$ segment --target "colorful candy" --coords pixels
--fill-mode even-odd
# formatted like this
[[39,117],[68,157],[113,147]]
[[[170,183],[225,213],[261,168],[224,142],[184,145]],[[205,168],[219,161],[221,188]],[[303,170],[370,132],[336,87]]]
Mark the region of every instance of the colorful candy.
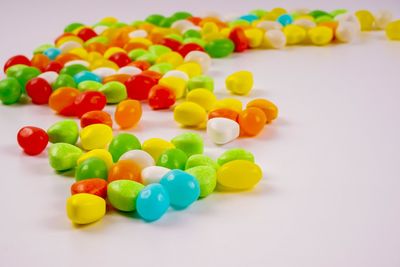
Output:
[[78,139],[79,135],[79,131],[77,123],[73,120],[64,120],[57,122],[48,128],[47,132],[49,139],[50,143],[66,143],[70,144],[75,145]]
[[240,190],[245,190],[249,189],[253,187],[261,180],[262,176],[262,172],[259,166],[252,162],[247,160],[233,160],[223,165],[218,169],[217,174],[217,179],[218,183],[224,187],[229,189]]
[[71,186],[71,194],[73,195],[83,193],[91,194],[96,195],[105,199],[107,196],[107,182],[103,179],[95,178],[91,178],[93,179],[88,179],[76,182]]
[[137,182],[129,180],[117,180],[108,184],[107,192],[109,201],[112,206],[113,207],[118,210],[126,212],[133,212],[136,208],[136,200],[140,192],[144,187],[143,185]]
[[72,169],[77,165],[77,160],[82,154],[82,150],[76,146],[66,143],[57,143],[51,145],[48,154],[50,166],[57,171],[64,171]]
[[27,126],[20,129],[17,135],[17,139],[18,143],[25,153],[29,155],[36,155],[41,153],[46,147],[48,143],[49,138],[47,134],[43,129],[36,127],[31,126]]
[[82,147],[86,150],[90,150],[98,148],[103,148],[110,143],[113,137],[112,129],[108,126],[104,124],[92,124],[82,129],[80,133],[80,138]]
[[239,136],[240,132],[240,127],[238,123],[237,122],[230,119],[224,118],[213,118],[207,121],[207,136],[216,144],[225,144],[234,140]]
[[150,184],[142,189],[136,199],[136,208],[138,213],[140,217],[147,221],[154,221],[160,219],[166,212],[169,207],[170,203],[169,195],[168,194],[162,185],[158,184]]
[[123,129],[131,128],[132,127],[136,125],[139,121],[142,115],[142,110],[140,102],[136,100],[124,100],[119,103],[116,108],[115,115],[115,120],[119,126]]
[[92,223],[101,219],[105,215],[106,209],[106,203],[103,198],[93,194],[82,193],[78,193],[73,195],[67,199],[66,208],[68,217],[73,223],[80,224],[87,224]]

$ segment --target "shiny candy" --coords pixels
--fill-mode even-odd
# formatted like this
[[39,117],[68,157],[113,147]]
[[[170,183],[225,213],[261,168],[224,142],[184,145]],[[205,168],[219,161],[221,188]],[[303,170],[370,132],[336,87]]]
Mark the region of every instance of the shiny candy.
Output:
[[231,93],[241,95],[245,95],[249,94],[249,93],[253,87],[253,76],[251,72],[247,71],[238,71],[228,76],[225,81],[226,87]]
[[170,171],[170,169],[160,166],[151,166],[144,168],[141,172],[142,183],[146,185],[154,183],[159,183],[159,182],[164,175]]
[[199,105],[195,103],[191,102],[183,102],[175,107],[174,112],[174,120],[184,126],[191,127],[200,126],[206,119],[207,115],[205,109]]
[[51,167],[57,171],[64,171],[69,170],[75,167],[77,163],[78,158],[82,155],[82,150],[79,148],[73,145],[65,143],[57,143],[51,145],[48,152],[49,162]]
[[49,137],[49,141],[52,143],[66,143],[70,144],[75,145],[78,139],[79,135],[79,129],[77,123],[73,120],[63,120],[58,122],[57,122],[48,128],[47,133]]
[[142,110],[140,102],[136,100],[128,99],[130,100],[126,100],[122,101],[117,105],[116,110],[114,115],[116,123],[123,129],[125,129],[130,128],[136,125],[139,121],[142,115]]
[[197,154],[190,156],[186,162],[185,170],[186,169],[188,169],[199,166],[208,166],[214,168],[216,171],[219,167],[219,166],[217,162],[216,162],[208,156],[200,154]]
[[187,132],[174,137],[171,141],[171,142],[174,146],[175,147],[181,150],[186,153],[187,157],[189,157],[196,154],[202,154],[204,149],[203,139],[200,135],[196,133]]
[[197,104],[204,108],[207,111],[213,108],[215,104],[216,100],[216,96],[209,90],[207,89],[200,88],[190,91],[187,95],[186,100]]
[[150,154],[153,158],[156,161],[162,153],[171,148],[175,148],[174,144],[163,139],[159,138],[151,138],[143,142],[142,146],[142,150],[143,150]]
[[112,129],[108,126],[104,124],[92,124],[82,129],[80,133],[80,138],[82,147],[86,150],[90,150],[98,148],[105,148],[108,143],[110,143],[113,137]]
[[224,188],[236,190],[245,190],[250,189],[256,185],[260,181],[262,177],[262,171],[259,166],[252,162],[247,160],[234,160],[225,164],[218,169],[217,174],[217,178],[218,184],[222,185]]
[[225,144],[234,140],[239,136],[240,132],[240,127],[238,123],[230,119],[224,118],[214,118],[207,121],[207,135],[211,140],[213,142],[217,144]]
[[103,93],[106,97],[107,99],[107,103],[118,103],[127,98],[127,90],[124,84],[121,83],[116,81],[112,81],[114,82],[109,82],[105,84],[100,88],[99,87],[99,92]]
[[150,184],[142,189],[138,196],[136,200],[136,208],[138,213],[140,217],[147,221],[154,221],[160,219],[166,212],[169,207],[170,203],[169,195],[162,185],[158,184]]
[[13,78],[6,78],[0,81],[0,99],[3,104],[7,105],[16,103],[20,99],[22,92],[22,88],[17,79]]
[[31,126],[27,126],[20,129],[17,135],[17,139],[18,143],[25,153],[29,155],[37,155],[41,153],[46,147],[48,143],[49,138],[47,134],[43,129],[36,127]]
[[203,73],[206,73],[209,69],[211,65],[211,57],[206,53],[202,51],[191,51],[185,56],[184,61],[187,62],[195,62],[201,65]]
[[137,137],[132,134],[126,133],[120,133],[114,137],[109,145],[108,149],[110,153],[112,156],[114,162],[117,162],[124,153],[131,150],[140,150],[141,148],[141,144]]
[[239,114],[238,122],[241,130],[245,135],[252,136],[259,134],[264,127],[266,123],[267,119],[264,112],[260,109],[255,107],[249,107],[251,108],[247,108]]
[[128,212],[134,211],[136,208],[136,200],[140,192],[144,187],[143,185],[137,182],[129,180],[117,180],[108,184],[108,189],[107,191],[108,195],[108,199],[111,205],[118,210]]
[[205,197],[212,193],[214,190],[216,186],[217,182],[216,170],[213,168],[209,166],[197,166],[184,170],[188,173],[195,177],[199,184],[200,188],[200,197]]
[[129,159],[125,160],[121,160],[117,162],[110,168],[108,176],[108,182],[111,182],[117,180],[130,180],[135,181],[141,183],[141,171],[138,165],[132,160]]
[[107,166],[107,168],[110,168],[112,166],[113,162],[111,154],[105,149],[94,149],[88,152],[87,152],[81,156],[79,158],[77,162],[78,165],[82,163],[84,161],[90,158],[98,158],[102,160]]
[[240,148],[231,148],[233,149],[229,149],[226,151],[217,159],[219,166],[223,166],[225,164],[234,160],[247,160],[251,162],[254,162],[254,155],[250,152],[244,149]]
[[107,180],[108,174],[108,170],[107,165],[102,159],[95,157],[91,157],[78,164],[75,174],[76,181],[79,181],[92,178],[100,178],[106,180]]
[[120,160],[122,160],[128,159],[132,160],[139,166],[140,170],[142,170],[147,167],[156,165],[155,164],[155,162],[151,155],[146,152],[142,150],[130,150],[126,152],[120,157]]
[[157,162],[157,166],[160,166],[165,167],[171,169],[179,169],[184,170],[185,168],[186,163],[187,159],[187,155],[181,150],[176,148],[172,148],[163,152],[158,158]]
[[278,115],[278,109],[276,105],[272,102],[266,99],[262,99],[261,98],[257,99],[254,99],[249,102],[246,106],[247,108],[252,107],[256,107],[260,109],[264,112],[265,115],[267,120],[265,121],[268,123],[276,119]]
[[88,179],[73,183],[71,187],[71,194],[73,195],[83,193],[91,194],[96,195],[105,199],[107,195],[107,183],[105,180],[97,178],[92,178],[94,179]]
[[101,219],[105,215],[106,209],[106,203],[104,199],[100,197],[93,194],[79,193],[80,194],[75,194],[68,198],[66,205],[67,214],[69,218],[73,223],[80,224],[87,224],[92,223]]

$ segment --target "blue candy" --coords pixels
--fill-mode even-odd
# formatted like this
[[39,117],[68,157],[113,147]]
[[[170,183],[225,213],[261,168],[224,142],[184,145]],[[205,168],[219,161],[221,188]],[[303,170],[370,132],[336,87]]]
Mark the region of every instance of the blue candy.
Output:
[[89,71],[82,71],[78,73],[73,77],[77,85],[78,83],[85,81],[94,81],[102,83],[101,82],[101,77]]
[[291,15],[287,14],[282,14],[284,15],[279,16],[277,20],[282,26],[285,26],[293,23],[293,19]]
[[176,169],[168,172],[161,178],[160,183],[165,188],[169,195],[170,199],[171,206],[176,209],[183,209],[189,206],[199,198],[200,193],[200,189],[198,181],[191,175],[181,170]]
[[246,14],[248,15],[244,15],[240,17],[240,19],[245,20],[249,22],[252,22],[258,19],[259,19],[259,17],[253,14]]
[[46,49],[43,53],[45,55],[50,59],[53,60],[59,55],[61,54],[61,50],[57,48],[50,48]]
[[168,194],[162,185],[158,184],[150,184],[143,188],[140,192],[136,200],[136,208],[138,213],[140,217],[147,221],[153,221],[157,220],[163,216],[166,212],[170,204],[170,200]]

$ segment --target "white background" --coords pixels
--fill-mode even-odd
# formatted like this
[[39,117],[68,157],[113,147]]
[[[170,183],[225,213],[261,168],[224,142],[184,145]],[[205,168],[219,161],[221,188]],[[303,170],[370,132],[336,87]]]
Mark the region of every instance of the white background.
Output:
[[[34,125],[45,128],[62,118],[56,116],[46,107],[29,105],[21,106],[0,106],[0,165],[2,169],[0,191],[0,266],[278,266],[342,266],[376,266],[391,267],[400,266],[400,167],[399,86],[400,42],[390,42],[381,33],[363,33],[358,41],[350,45],[335,45],[324,47],[291,47],[281,51],[251,51],[222,60],[215,61],[210,73],[216,80],[218,97],[227,96],[224,86],[224,77],[234,71],[244,69],[253,71],[255,79],[255,88],[249,97],[243,98],[245,102],[256,97],[265,97],[275,102],[280,108],[280,118],[255,138],[241,139],[218,149],[207,141],[208,150],[217,153],[231,147],[245,147],[254,153],[257,161],[265,171],[265,179],[251,192],[235,193],[216,193],[183,211],[170,211],[159,221],[150,224],[112,211],[100,222],[84,227],[73,227],[65,215],[65,202],[74,178],[57,175],[48,165],[45,153],[36,158],[23,155],[16,143],[16,133],[23,125]],[[242,14],[256,7],[269,9],[278,5],[275,1],[97,1],[0,1],[0,61],[2,65],[9,56],[20,53],[28,55],[37,45],[54,40],[66,24],[76,20],[90,24],[109,14],[129,22],[157,12],[168,14],[177,10],[188,10],[198,14],[213,10],[225,14]],[[152,112],[145,106],[144,116],[138,127],[130,131],[143,140],[152,137],[170,138],[183,131],[173,121],[171,112]],[[306,7],[332,10],[345,7],[355,10],[361,8],[376,10],[387,8],[400,17],[400,1],[324,1],[279,1],[279,5],[286,7]]]

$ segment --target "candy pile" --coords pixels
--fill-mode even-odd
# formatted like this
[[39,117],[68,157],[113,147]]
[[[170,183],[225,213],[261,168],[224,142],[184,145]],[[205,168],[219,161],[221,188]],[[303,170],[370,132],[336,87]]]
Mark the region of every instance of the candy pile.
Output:
[[[197,17],[187,12],[177,12],[169,17],[155,14],[149,16],[144,20],[126,24],[112,17],[105,18],[93,26],[76,23],[69,24],[52,44],[44,44],[35,49],[31,59],[21,55],[11,57],[3,66],[7,77],[0,81],[0,100],[7,105],[19,102],[47,105],[58,115],[80,118],[80,128],[74,119],[62,120],[51,126],[47,131],[33,126],[23,127],[18,133],[18,142],[27,155],[37,155],[47,147],[49,140],[52,144],[48,151],[50,165],[58,172],[73,170],[77,181],[71,187],[72,196],[67,200],[67,214],[74,223],[84,224],[99,220],[106,212],[106,199],[115,209],[123,211],[137,211],[140,217],[148,221],[156,220],[164,214],[169,206],[179,209],[186,208],[200,197],[205,197],[215,190],[216,185],[225,190],[243,190],[253,188],[263,176],[251,152],[239,148],[226,151],[216,162],[203,154],[203,140],[198,134],[186,133],[174,138],[170,141],[154,137],[141,143],[133,134],[123,133],[114,136],[112,129],[114,122],[122,129],[132,128],[139,123],[142,115],[142,103],[147,103],[153,110],[172,109],[174,120],[181,126],[206,130],[208,138],[216,144],[226,144],[241,136],[257,136],[266,125],[278,117],[278,107],[267,99],[254,99],[247,103],[244,110],[242,101],[231,97],[217,99],[214,93],[214,80],[207,73],[211,65],[211,58],[223,58],[233,53],[258,48],[282,49],[287,45],[309,44],[326,45],[332,42],[350,42],[357,36],[357,32],[384,29],[389,39],[400,40],[400,20],[393,21],[390,12],[381,12],[374,15],[365,9],[352,14],[342,9],[329,12],[318,10],[296,10],[290,13],[280,7],[270,11],[255,10],[241,17],[225,21],[215,16]],[[243,70],[230,74],[225,81],[226,90],[233,95],[249,95],[253,87],[253,76],[251,72]],[[108,104],[116,104],[113,116],[102,109]]]

